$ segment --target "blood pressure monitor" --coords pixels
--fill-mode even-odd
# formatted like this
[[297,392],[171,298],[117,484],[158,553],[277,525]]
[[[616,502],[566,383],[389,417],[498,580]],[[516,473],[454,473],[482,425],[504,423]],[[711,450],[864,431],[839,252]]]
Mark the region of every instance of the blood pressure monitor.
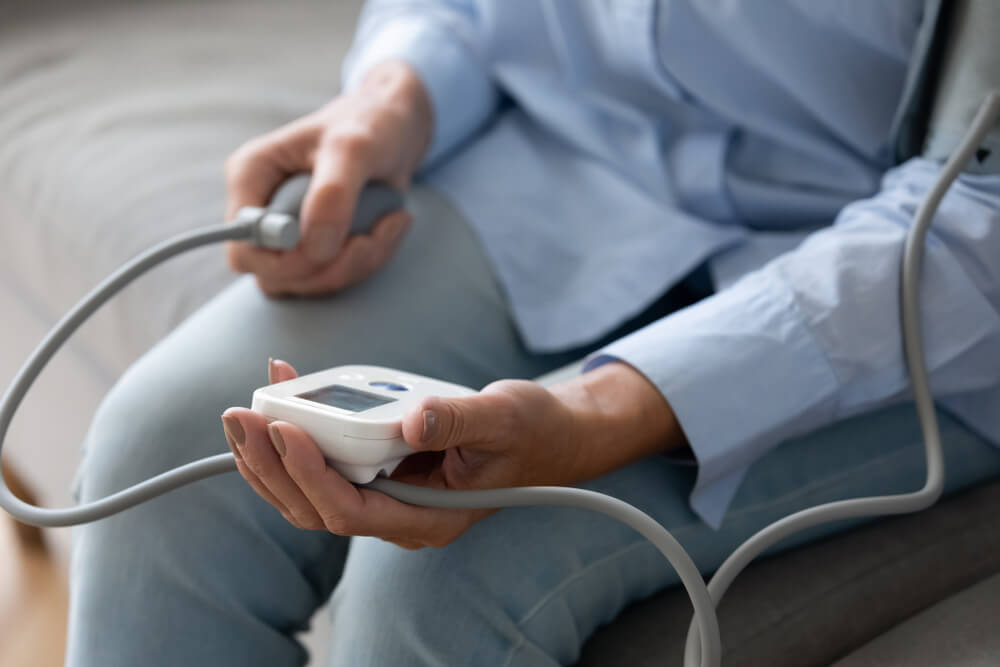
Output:
[[401,420],[406,412],[429,396],[457,397],[475,394],[474,389],[397,370],[374,366],[351,365],[337,367],[259,388],[253,394],[251,409],[269,418],[296,424],[313,438],[331,465],[353,483],[370,483],[379,473],[390,474],[402,460],[413,451],[402,438]]

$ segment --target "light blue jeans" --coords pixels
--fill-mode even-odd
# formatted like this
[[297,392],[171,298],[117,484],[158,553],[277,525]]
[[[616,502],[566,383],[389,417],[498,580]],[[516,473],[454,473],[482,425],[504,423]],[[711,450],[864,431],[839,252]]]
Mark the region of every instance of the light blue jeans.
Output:
[[[74,553],[68,665],[78,667],[301,665],[307,657],[294,636],[308,625],[315,610],[333,594],[332,666],[554,666],[574,663],[587,636],[633,601],[677,582],[672,569],[641,536],[603,516],[573,509],[531,508],[505,510],[488,517],[449,547],[412,552],[372,538],[348,538],[293,528],[234,473],[195,484],[117,516],[77,530]],[[367,283],[330,299],[272,301],[260,296],[251,280],[240,280],[189,319],[128,371],[104,402],[88,434],[78,493],[89,501],[186,461],[227,450],[218,416],[229,405],[248,405],[252,389],[265,382],[267,356],[286,359],[304,373],[343,363],[371,363],[398,367],[477,387],[500,377],[533,377],[569,361],[574,355],[535,356],[523,348],[476,238],[450,206],[433,193],[418,187],[412,196],[415,225],[393,262]],[[920,433],[910,406],[900,406],[842,423],[780,446],[752,467],[720,531],[710,530],[692,514],[687,501],[695,470],[653,457],[587,484],[639,506],[670,529],[706,573],[716,567],[735,546],[762,526],[797,509],[836,498],[910,490],[921,486],[924,474]],[[1000,452],[942,413],[949,491],[1000,474]],[[803,541],[845,526],[841,524],[797,539]]]

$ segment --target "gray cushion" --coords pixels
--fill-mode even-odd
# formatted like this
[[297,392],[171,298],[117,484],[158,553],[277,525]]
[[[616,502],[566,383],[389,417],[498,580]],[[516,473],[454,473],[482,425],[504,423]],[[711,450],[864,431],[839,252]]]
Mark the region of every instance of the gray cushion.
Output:
[[[996,520],[996,509],[1000,504],[1000,480],[949,498],[926,512],[875,522],[848,534],[759,561],[739,577],[719,607],[724,650],[723,663],[726,667],[823,666],[831,663],[936,602],[1000,571],[1000,524]],[[682,664],[683,640],[692,613],[684,591],[672,589],[629,608],[617,621],[597,632],[587,643],[579,666],[657,667]],[[888,640],[886,645],[870,649],[889,659],[898,640]],[[872,664],[911,665],[905,653],[895,662]]]
[[[0,245],[3,249],[0,278],[14,286],[45,315],[53,318],[127,258],[176,232],[223,221],[223,159],[240,143],[319,106],[333,95],[339,83],[339,64],[352,36],[360,0],[336,1],[311,0],[226,2],[85,2],[0,3],[0,184]],[[107,374],[115,374],[232,279],[218,248],[209,248],[175,259],[136,284],[111,304],[82,332],[85,347]]]
[[937,604],[920,614],[880,636],[839,662],[833,667],[892,667],[900,664],[909,667],[995,667],[1000,661],[1000,573]]

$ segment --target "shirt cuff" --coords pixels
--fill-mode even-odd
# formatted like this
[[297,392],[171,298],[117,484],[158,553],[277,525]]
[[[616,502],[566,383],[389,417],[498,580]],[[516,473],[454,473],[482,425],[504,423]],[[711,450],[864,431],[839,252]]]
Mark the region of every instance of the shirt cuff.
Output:
[[486,71],[462,41],[448,29],[427,19],[414,16],[395,17],[361,37],[346,58],[343,68],[343,87],[345,91],[353,90],[374,66],[389,60],[404,60],[417,72],[430,98],[434,122],[432,141],[423,161],[424,167],[431,164],[476,131],[492,114],[497,105],[499,96]]
[[697,482],[690,496],[691,508],[713,528],[718,528],[751,463],[788,438],[813,430],[833,420],[838,383],[829,361],[800,314],[791,291],[774,272],[765,269],[746,276],[730,288],[637,331],[594,353],[585,363],[584,372],[612,361],[624,361],[639,370],[660,390],[672,408],[687,437],[698,464]]

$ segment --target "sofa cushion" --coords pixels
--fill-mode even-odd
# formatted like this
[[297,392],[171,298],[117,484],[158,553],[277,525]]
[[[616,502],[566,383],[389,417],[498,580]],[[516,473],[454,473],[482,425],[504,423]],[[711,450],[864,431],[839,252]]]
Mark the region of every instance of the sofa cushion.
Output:
[[[0,249],[0,278],[13,285],[46,316],[53,319],[128,257],[177,232],[222,221],[224,197],[222,166],[227,155],[245,140],[317,107],[335,93],[339,80],[339,64],[353,31],[360,0],[331,2],[316,0],[225,2],[87,2],[4,3],[0,11],[0,160]],[[206,248],[173,260],[141,280],[110,304],[82,332],[82,341],[108,374],[115,374],[232,279],[219,248]]]
[[878,637],[844,659],[837,662],[833,667],[892,667],[900,664],[909,667],[995,667],[1000,661],[1000,634],[997,627],[1000,616],[1000,574],[997,574],[946,599]]
[[[826,666],[935,603],[1000,571],[1000,524],[996,520],[996,509],[1000,504],[1000,480],[951,497],[923,513],[879,521],[843,535],[755,562],[737,579],[719,607],[725,667]],[[681,664],[684,639],[692,613],[685,591],[676,587],[630,607],[615,622],[597,631],[586,644],[578,667],[656,667]],[[873,642],[872,654],[895,660],[891,649],[906,642],[890,637],[885,645]],[[846,663],[843,667],[871,665],[953,664],[949,661],[910,663],[905,652],[896,661],[881,663]],[[930,636],[932,624],[921,625]]]

